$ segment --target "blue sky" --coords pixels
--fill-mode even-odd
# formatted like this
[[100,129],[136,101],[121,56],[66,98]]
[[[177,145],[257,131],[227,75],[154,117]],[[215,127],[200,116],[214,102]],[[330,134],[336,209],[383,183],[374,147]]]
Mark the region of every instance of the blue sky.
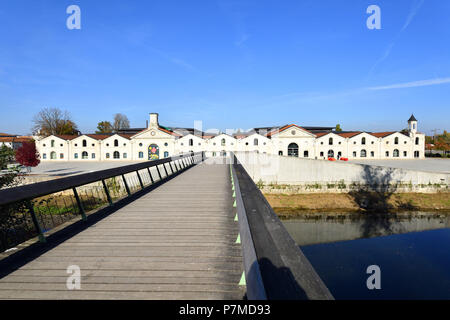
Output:
[[[450,129],[450,0],[343,1],[321,0],[242,0],[236,1],[212,0],[179,1],[163,0],[82,0],[1,0],[0,8],[0,132],[25,134],[30,132],[32,116],[44,107],[56,107],[69,111],[83,132],[94,132],[98,121],[111,120],[114,113],[126,113],[134,127],[144,127],[149,112],[159,112],[161,125],[192,127],[195,120],[203,120],[203,128],[232,129],[295,123],[301,125],[333,125],[340,123],[344,130],[382,131],[403,129],[412,112],[419,121],[419,130],[428,133],[433,129]],[[66,25],[66,8],[73,3],[81,7],[81,30],[67,30]],[[376,3],[381,9],[381,30],[370,30],[366,27],[367,7]]]

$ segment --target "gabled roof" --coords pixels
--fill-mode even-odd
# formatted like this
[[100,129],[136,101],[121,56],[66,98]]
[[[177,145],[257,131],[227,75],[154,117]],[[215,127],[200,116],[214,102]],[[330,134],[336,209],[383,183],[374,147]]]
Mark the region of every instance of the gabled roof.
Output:
[[295,127],[299,129],[309,133],[312,134],[311,132],[295,124],[288,124],[290,125],[286,125],[280,128],[275,128],[277,129],[270,131],[272,132],[268,132],[266,136],[269,137],[277,133],[280,133],[290,128]]
[[345,138],[350,138],[360,134],[364,132],[356,131],[358,132],[336,132],[336,134]]
[[[72,140],[80,136],[78,135],[52,135],[54,136],[64,140]],[[51,137],[50,135],[49,137]]]
[[395,133],[397,132],[380,132],[376,133],[369,133],[372,135],[379,138],[382,138],[390,135]]
[[408,121],[409,122],[413,121],[417,121],[417,120],[414,116],[413,114],[412,114]]

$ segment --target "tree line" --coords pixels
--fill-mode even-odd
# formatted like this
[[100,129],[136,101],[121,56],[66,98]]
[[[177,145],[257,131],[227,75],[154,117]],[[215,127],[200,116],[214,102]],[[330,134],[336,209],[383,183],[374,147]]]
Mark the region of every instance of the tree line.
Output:
[[[33,126],[32,130],[33,134],[45,137],[52,135],[76,135],[80,134],[77,124],[73,120],[69,112],[60,110],[59,108],[44,108],[33,117]],[[96,133],[99,134],[116,133],[120,130],[130,128],[130,123],[126,115],[117,112],[114,116],[112,121],[101,121],[98,123]]]

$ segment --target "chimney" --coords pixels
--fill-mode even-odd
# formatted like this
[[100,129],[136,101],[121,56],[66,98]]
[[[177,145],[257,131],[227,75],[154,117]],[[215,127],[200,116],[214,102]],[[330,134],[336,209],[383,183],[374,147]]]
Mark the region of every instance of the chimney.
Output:
[[159,127],[158,118],[158,113],[150,113],[150,116],[149,129],[150,127],[157,128]]

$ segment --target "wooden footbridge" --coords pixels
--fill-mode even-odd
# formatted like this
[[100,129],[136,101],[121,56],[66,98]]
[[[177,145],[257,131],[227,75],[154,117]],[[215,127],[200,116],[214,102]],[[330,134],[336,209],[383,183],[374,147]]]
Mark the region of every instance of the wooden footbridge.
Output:
[[331,295],[306,258],[290,237],[256,186],[234,156],[217,160],[205,159],[202,152],[100,171],[8,189],[0,190],[1,229],[0,280],[0,299],[271,299],[332,299]]

